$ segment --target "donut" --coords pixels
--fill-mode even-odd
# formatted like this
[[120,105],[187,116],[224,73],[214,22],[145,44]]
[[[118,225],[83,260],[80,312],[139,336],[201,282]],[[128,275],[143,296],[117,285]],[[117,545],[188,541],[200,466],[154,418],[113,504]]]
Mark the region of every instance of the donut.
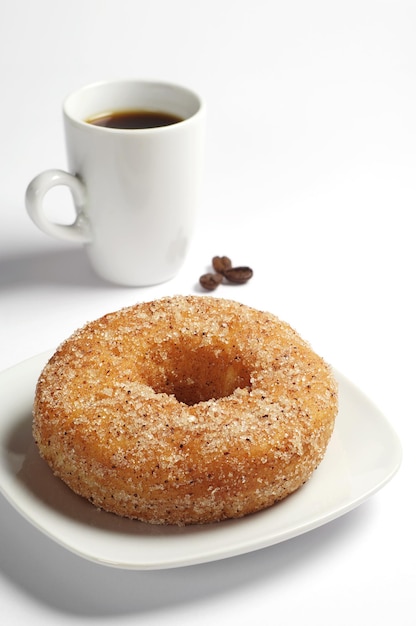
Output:
[[87,324],[61,344],[44,368],[37,382],[33,412],[33,434],[41,456],[68,487],[100,509],[122,516],[154,524],[184,525],[209,523],[244,516],[273,505],[298,489],[308,480],[322,459],[331,436],[337,412],[337,384],[330,368],[290,326],[273,315],[234,301],[207,296],[174,296],[126,307]]

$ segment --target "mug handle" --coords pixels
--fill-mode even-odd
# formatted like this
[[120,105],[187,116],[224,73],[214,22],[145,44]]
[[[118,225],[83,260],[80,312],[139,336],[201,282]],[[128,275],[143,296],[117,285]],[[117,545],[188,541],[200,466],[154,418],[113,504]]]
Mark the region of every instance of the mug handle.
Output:
[[[34,178],[27,187],[25,199],[27,212],[32,220],[42,231],[57,238],[80,243],[87,243],[91,241],[90,225],[84,211],[86,199],[86,190],[84,184],[78,177],[58,169],[51,169],[43,172]],[[55,223],[49,220],[44,211],[43,204],[43,199],[46,193],[52,188],[60,185],[68,186],[71,192],[75,206],[76,218],[73,224],[68,225]]]

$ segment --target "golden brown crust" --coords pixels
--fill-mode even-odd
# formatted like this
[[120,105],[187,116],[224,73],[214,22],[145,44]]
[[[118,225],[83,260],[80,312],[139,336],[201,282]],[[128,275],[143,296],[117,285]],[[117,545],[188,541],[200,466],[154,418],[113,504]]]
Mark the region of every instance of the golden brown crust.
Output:
[[41,454],[55,472],[71,489],[107,511],[153,523],[179,524],[204,523],[242,516],[269,506],[293,492],[305,482],[322,459],[332,432],[337,409],[337,386],[329,367],[290,326],[271,315],[232,301],[209,297],[178,296],[132,306],[107,315],[83,327],[61,345],[42,372],[37,385],[34,407],[34,436]]

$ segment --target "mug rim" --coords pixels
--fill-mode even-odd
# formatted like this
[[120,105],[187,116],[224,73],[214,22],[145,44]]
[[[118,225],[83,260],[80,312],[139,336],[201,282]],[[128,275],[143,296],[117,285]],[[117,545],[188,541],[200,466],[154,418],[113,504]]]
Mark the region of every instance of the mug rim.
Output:
[[[192,89],[178,83],[160,80],[126,78],[102,80],[86,84],[68,94],[63,103],[63,114],[70,122],[90,131],[118,134],[141,134],[159,132],[166,132],[170,129],[181,127],[204,114],[205,104],[201,96]],[[174,124],[156,127],[132,129],[114,128],[96,125],[87,121],[88,118],[106,112],[105,107],[98,112],[96,106],[90,113],[78,114],[70,109],[75,107],[80,98],[98,90],[104,90],[113,86],[119,88],[146,88],[150,90],[163,90],[183,96],[193,103],[193,112]],[[123,110],[123,107],[108,107],[107,110],[111,109],[116,111]],[[163,111],[176,114],[166,106]],[[124,111],[131,107],[124,106]]]

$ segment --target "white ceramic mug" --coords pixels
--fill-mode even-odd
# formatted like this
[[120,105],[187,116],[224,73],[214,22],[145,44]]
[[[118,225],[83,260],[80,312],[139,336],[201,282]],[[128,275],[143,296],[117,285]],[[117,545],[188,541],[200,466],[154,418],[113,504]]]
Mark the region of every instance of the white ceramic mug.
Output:
[[[26,190],[26,208],[31,218],[40,229],[55,237],[85,244],[92,266],[100,276],[114,283],[129,286],[142,286],[160,283],[169,280],[177,273],[184,261],[192,233],[202,180],[205,121],[205,107],[200,98],[190,90],[176,85],[148,81],[122,80],[89,85],[70,95],[64,102],[64,119],[69,171],[47,170],[35,178]],[[98,126],[86,121],[102,113],[134,110],[161,111],[180,117],[181,121],[166,126],[130,130]],[[58,185],[67,185],[72,193],[76,214],[75,222],[70,225],[56,223],[49,219],[44,207],[43,198],[50,189]]]

